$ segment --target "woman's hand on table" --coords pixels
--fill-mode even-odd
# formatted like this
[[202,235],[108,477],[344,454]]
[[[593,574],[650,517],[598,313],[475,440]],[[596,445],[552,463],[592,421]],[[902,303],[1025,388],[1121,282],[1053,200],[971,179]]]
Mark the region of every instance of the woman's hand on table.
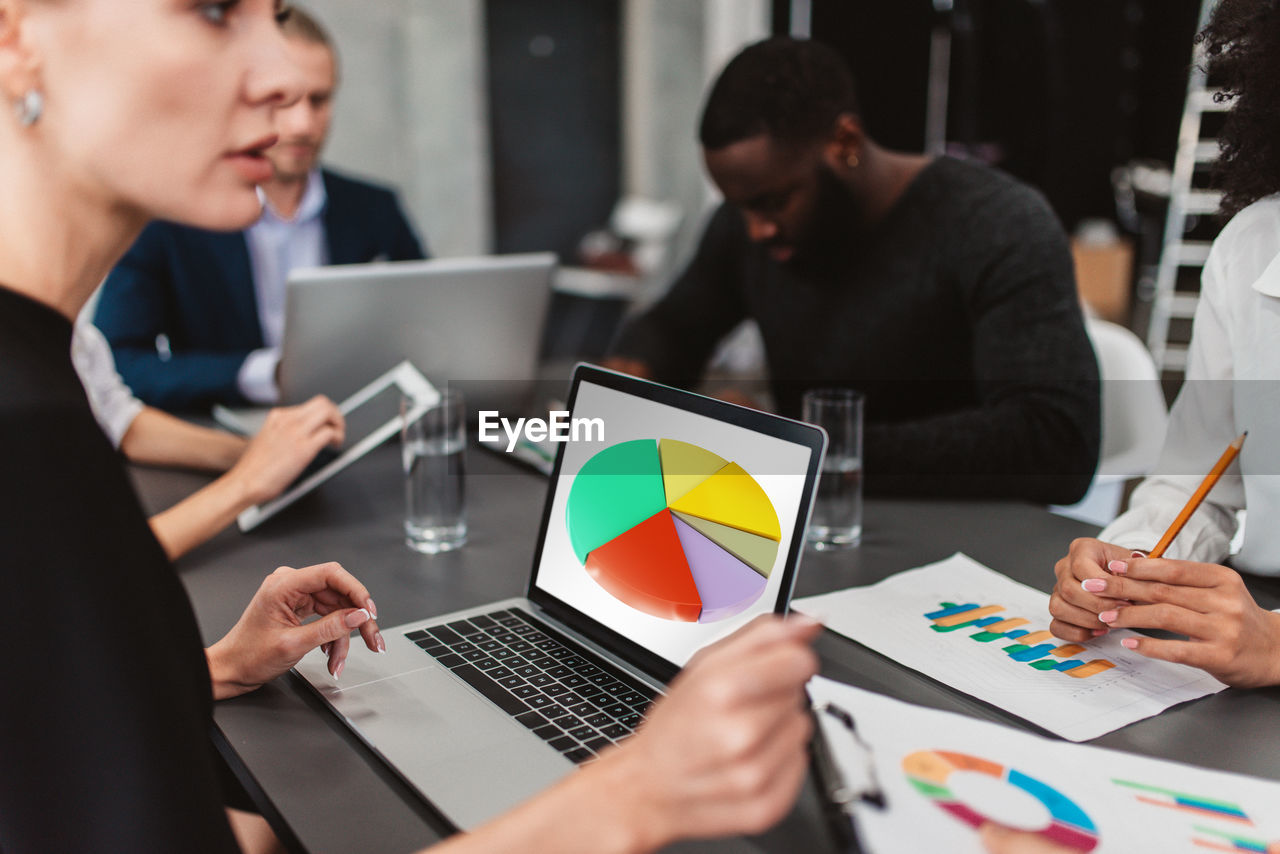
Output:
[[1143,637],[1125,639],[1122,644],[1146,656],[1201,668],[1221,681],[1240,688],[1280,684],[1280,616],[1257,605],[1240,575],[1225,566],[1171,560],[1138,558],[1111,561],[1109,574],[1103,579],[1088,583],[1100,597],[1123,603],[1101,612],[1097,618],[1108,627],[1121,628],[1159,629],[1186,636],[1186,640]]
[[760,832],[777,822],[790,808],[807,774],[807,744],[812,725],[803,687],[817,670],[817,658],[809,647],[821,626],[806,619],[782,620],[769,615],[756,619],[729,637],[699,652],[672,683],[668,694],[657,701],[636,734],[548,790],[468,834],[454,836],[439,847],[444,854],[517,850],[540,854],[633,854],[657,850],[679,839]]
[[[1060,845],[1049,840],[1034,832],[1011,829],[988,821],[979,830],[984,849],[991,854],[1077,854],[1079,849]],[[1266,847],[1266,854],[1280,854],[1280,842],[1273,842]]]
[[806,745],[813,729],[803,687],[817,671],[819,661],[809,646],[822,627],[806,618],[781,619],[769,616],[758,618],[733,635],[699,652],[671,684],[668,695],[657,702],[637,734],[612,756],[606,752],[599,764],[602,771],[612,764],[639,810],[647,814],[645,826],[661,845],[677,839],[761,832],[776,823],[791,808],[808,768]]
[[1085,589],[1082,584],[1091,579],[1105,579],[1111,576],[1106,566],[1113,561],[1124,561],[1135,553],[1130,549],[1089,538],[1078,538],[1071,543],[1069,554],[1058,561],[1054,568],[1057,579],[1050,601],[1049,611],[1053,619],[1050,629],[1054,636],[1063,640],[1082,642],[1106,634],[1109,627],[1098,619],[1099,614],[1127,604],[1107,594],[1098,594]]
[[978,831],[985,850],[991,854],[1078,854],[1079,849],[1060,845],[1042,836],[1037,832],[1018,830],[991,822],[985,822]]
[[[349,648],[351,630],[357,629],[366,646],[373,651],[385,651],[385,645],[376,625],[376,608],[366,588],[339,564],[331,562],[298,569],[281,566],[265,579],[234,628],[206,651],[216,700],[247,693],[288,670],[313,648],[320,647],[328,654],[328,671],[336,677],[341,673]],[[304,624],[303,619],[315,615],[321,618]]]

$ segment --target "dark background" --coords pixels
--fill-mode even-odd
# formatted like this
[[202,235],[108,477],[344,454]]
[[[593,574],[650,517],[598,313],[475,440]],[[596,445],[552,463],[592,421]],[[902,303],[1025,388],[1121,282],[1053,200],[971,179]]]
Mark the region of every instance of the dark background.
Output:
[[620,118],[621,0],[559,0],[551,6],[526,0],[489,0],[485,3],[495,238],[496,253],[553,250],[569,261],[581,236],[605,223],[619,195],[621,183]]
[[[958,0],[952,50],[948,139],[1044,191],[1069,230],[1085,217],[1114,217],[1111,168],[1138,158],[1172,161],[1201,0]],[[545,5],[524,0],[486,0],[496,252],[553,249],[570,261],[581,235],[604,224],[620,191],[620,0],[558,0],[551,15]],[[812,34],[843,52],[858,80],[865,124],[879,143],[903,150],[922,151],[931,31],[937,20],[931,0],[812,0]],[[774,32],[788,32],[792,0],[774,0]]]
[[[1201,0],[956,0],[957,12],[966,8],[972,25],[953,39],[948,140],[978,143],[983,157],[1043,190],[1069,229],[1088,216],[1112,217],[1115,209],[1108,176],[1112,168],[1139,157],[1172,162]],[[852,65],[859,86],[865,122],[874,138],[890,147],[919,151],[923,146],[931,28],[937,20],[931,0],[812,0],[812,36],[838,48]],[[788,32],[791,0],[774,0],[774,32]],[[963,26],[963,14],[951,18]]]

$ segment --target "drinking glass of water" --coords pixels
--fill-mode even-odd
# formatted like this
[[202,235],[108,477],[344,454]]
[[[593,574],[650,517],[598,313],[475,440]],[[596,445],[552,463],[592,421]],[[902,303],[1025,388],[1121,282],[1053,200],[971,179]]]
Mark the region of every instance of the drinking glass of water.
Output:
[[803,420],[823,428],[828,436],[828,444],[822,467],[816,500],[812,512],[807,534],[809,544],[819,550],[839,549],[857,545],[862,535],[862,457],[864,396],[859,392],[847,389],[815,389],[805,393],[803,399]]
[[[417,551],[432,554],[457,548],[466,542],[465,487],[466,408],[461,394],[454,389],[442,392],[438,403],[416,418],[405,420],[401,434],[406,503],[404,526],[407,546]],[[407,413],[413,402],[407,399],[402,404],[402,413]]]

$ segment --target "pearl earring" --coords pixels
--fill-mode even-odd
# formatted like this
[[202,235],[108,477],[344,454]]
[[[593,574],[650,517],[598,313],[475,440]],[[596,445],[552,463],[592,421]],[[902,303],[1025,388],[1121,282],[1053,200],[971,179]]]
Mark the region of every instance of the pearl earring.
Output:
[[44,99],[40,92],[33,88],[14,104],[15,113],[22,127],[28,127],[36,123],[42,115],[44,106]]
[[859,164],[859,160],[856,154],[850,154],[846,159],[847,166],[852,169],[853,168],[857,168]]

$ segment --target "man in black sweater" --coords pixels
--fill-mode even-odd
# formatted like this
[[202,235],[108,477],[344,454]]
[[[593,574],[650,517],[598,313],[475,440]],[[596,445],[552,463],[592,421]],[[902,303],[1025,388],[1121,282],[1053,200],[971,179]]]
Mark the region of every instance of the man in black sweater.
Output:
[[851,76],[838,54],[814,42],[775,37],[747,48],[726,66],[707,99],[700,132],[705,164],[726,200],[712,217],[694,259],[661,301],[624,329],[608,365],[675,385],[695,385],[718,341],[747,317],[756,320],[763,334],[773,395],[781,413],[797,417],[804,389],[851,386],[867,394],[864,469],[869,492],[1074,502],[1088,489],[1100,448],[1100,393],[1097,367],[1075,294],[1072,262],[1061,226],[1041,195],[1000,172],[956,160],[892,152],[877,145],[861,127]]

